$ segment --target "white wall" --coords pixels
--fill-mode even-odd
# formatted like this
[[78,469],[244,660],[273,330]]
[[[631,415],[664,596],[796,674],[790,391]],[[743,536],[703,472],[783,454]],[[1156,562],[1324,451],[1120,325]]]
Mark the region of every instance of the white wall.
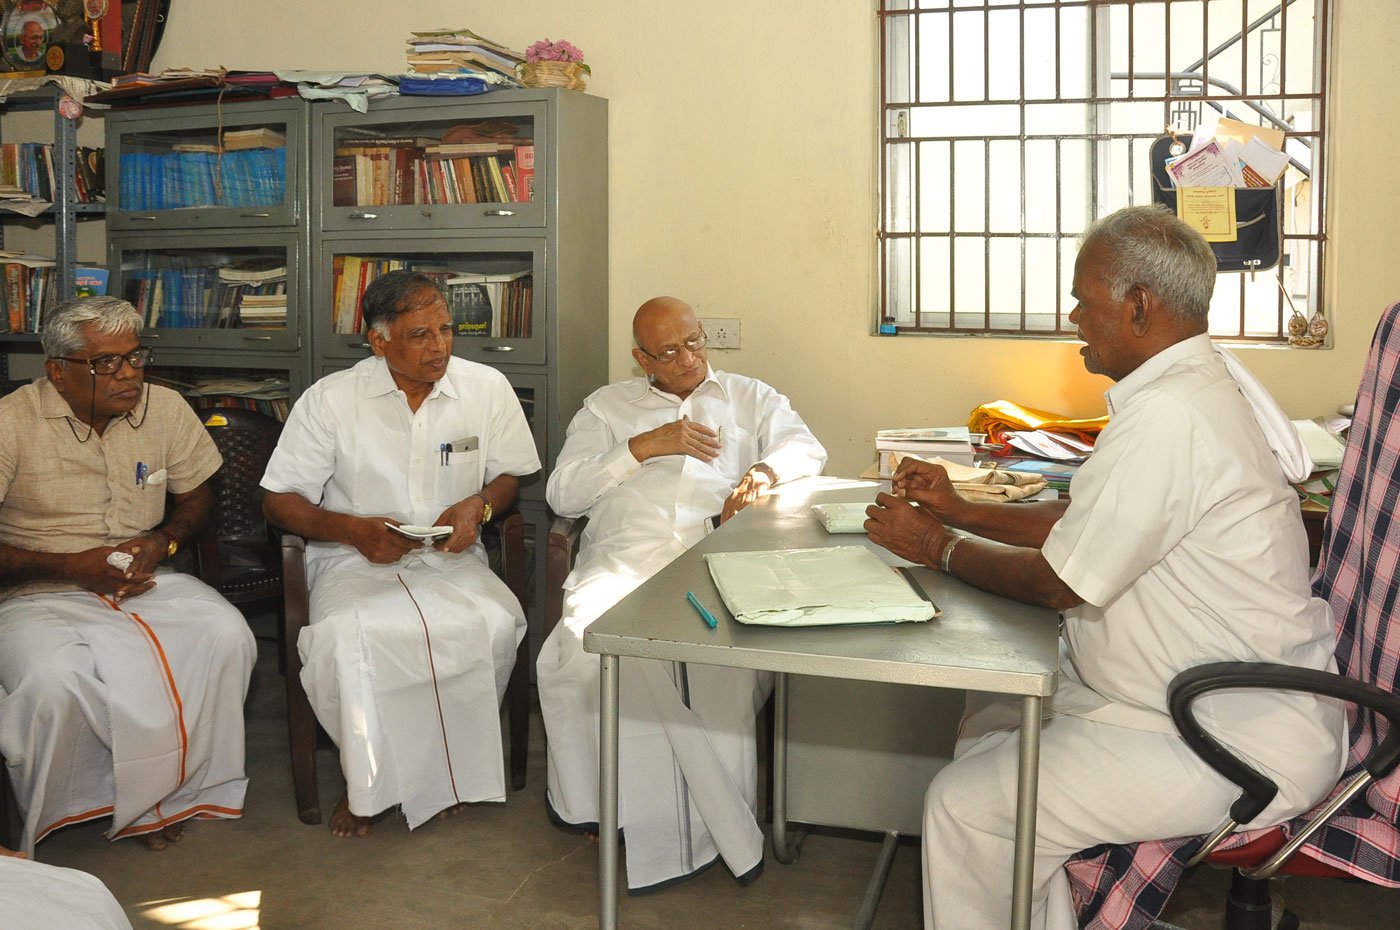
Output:
[[[832,453],[831,471],[850,474],[867,465],[876,426],[960,423],[975,404],[1003,397],[1074,415],[1100,414],[1106,380],[1083,373],[1075,344],[972,338],[870,337],[874,289],[876,26],[871,3],[860,0],[712,0],[702,3],[613,0],[467,5],[451,0],[386,4],[379,0],[178,0],[154,65],[401,71],[410,29],[465,25],[520,49],[539,37],[566,38],[584,49],[595,72],[589,89],[611,101],[610,336],[612,375],[629,375],[630,315],[642,300],[663,292],[687,299],[704,314],[742,318],[744,349],[712,353],[712,364],[761,377],[787,392]],[[1391,46],[1400,29],[1400,5],[1391,0],[1339,0],[1335,28],[1328,291],[1337,347],[1327,352],[1252,348],[1241,353],[1293,416],[1314,416],[1352,399],[1376,318],[1387,303],[1400,298],[1400,231],[1392,218],[1400,187],[1393,161],[1400,139],[1393,98],[1400,68]]]

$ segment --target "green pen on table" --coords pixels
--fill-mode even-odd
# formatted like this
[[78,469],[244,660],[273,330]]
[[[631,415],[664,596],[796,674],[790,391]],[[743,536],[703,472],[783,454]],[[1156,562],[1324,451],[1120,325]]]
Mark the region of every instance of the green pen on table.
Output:
[[686,592],[686,598],[698,613],[709,628],[714,629],[717,627],[717,621],[713,614],[703,606],[696,596],[691,592]]

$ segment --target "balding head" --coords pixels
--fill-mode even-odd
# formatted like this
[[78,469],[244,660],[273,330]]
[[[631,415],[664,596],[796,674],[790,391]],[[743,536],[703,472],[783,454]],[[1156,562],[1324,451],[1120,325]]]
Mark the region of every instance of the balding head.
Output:
[[[692,351],[686,348],[687,343],[693,344],[704,336],[693,307],[674,297],[660,296],[648,300],[641,305],[634,316],[633,331],[637,347],[633,351],[634,358],[657,388],[683,398],[704,381],[708,368],[706,349],[702,347]],[[666,352],[678,350],[675,359],[663,360]]]

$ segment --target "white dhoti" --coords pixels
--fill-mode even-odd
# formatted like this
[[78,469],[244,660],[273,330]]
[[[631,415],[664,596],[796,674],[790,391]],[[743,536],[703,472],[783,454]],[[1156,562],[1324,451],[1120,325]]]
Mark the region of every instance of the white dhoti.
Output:
[[5,930],[132,930],[122,908],[102,882],[90,874],[71,869],[57,867],[0,855],[0,912]]
[[[772,675],[747,670],[626,658],[620,663],[619,822],[625,837],[626,871],[629,891],[651,890],[687,877],[721,858],[741,880],[762,864],[763,835],[756,821],[757,764],[755,717],[772,688]],[[543,645],[537,663],[537,681],[548,742],[548,801],[555,816],[569,825],[596,827],[598,816],[599,657],[583,652],[582,636],[589,623],[642,582],[645,576],[612,571],[594,574],[566,594],[563,618]],[[652,560],[653,572],[669,559]]]
[[301,632],[297,646],[304,666],[300,676],[317,718],[339,747],[351,813],[368,817],[398,804],[411,830],[447,807],[466,802],[504,801],[505,789],[499,710],[526,624],[519,602],[476,552],[447,558],[412,555],[395,565],[371,565],[355,555],[317,565],[312,585],[309,626]]
[[242,615],[206,585],[187,574],[161,573],[153,590],[119,604],[89,592],[44,593],[17,597],[0,604],[0,745],[25,823],[20,849],[32,852],[35,843],[60,826],[111,815],[110,838],[148,833],[190,817],[227,818],[240,816],[245,792],[243,704],[256,654],[255,643]]
[[[1064,863],[1076,852],[1103,843],[1120,844],[1158,838],[1204,834],[1218,826],[1240,790],[1206,766],[1173,731],[1167,717],[1157,731],[1120,726],[1076,716],[1047,714],[1042,726],[1030,926],[1036,930],[1076,930],[1078,924]],[[923,829],[924,930],[1009,926],[1010,920],[1019,752],[1019,700],[972,694],[953,762],[938,772],[926,794]],[[1325,772],[1303,785],[1272,771],[1281,793],[1254,823],[1277,823],[1309,807],[1327,788]]]

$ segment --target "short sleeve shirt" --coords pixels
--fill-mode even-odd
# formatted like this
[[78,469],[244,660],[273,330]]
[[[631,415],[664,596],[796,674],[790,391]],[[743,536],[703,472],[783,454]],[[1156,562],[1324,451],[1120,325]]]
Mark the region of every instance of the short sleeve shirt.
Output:
[[[77,419],[66,401],[46,378],[0,399],[0,542],[30,551],[75,553],[99,546],[113,546],[151,530],[164,520],[167,492],[183,495],[207,481],[222,464],[221,456],[194,411],[175,391],[150,384],[130,415],[111,420],[101,436]],[[32,582],[0,592],[0,597],[49,590],[74,590],[75,586],[59,582]],[[138,465],[145,478],[138,482]]]

